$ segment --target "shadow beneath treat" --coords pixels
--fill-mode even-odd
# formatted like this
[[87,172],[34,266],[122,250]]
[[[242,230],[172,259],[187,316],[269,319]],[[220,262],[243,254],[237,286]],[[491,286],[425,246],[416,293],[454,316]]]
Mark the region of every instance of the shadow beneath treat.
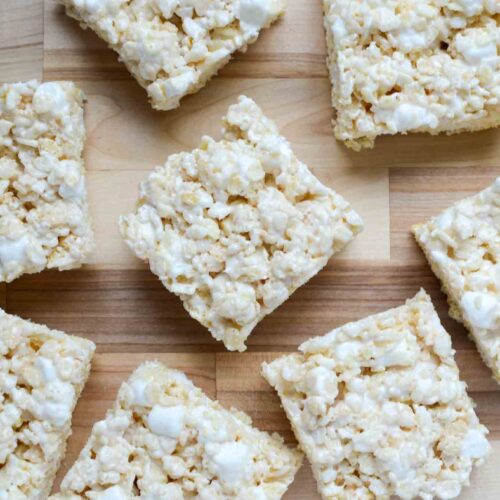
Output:
[[352,167],[468,167],[479,166],[497,166],[500,150],[500,128],[477,132],[457,134],[449,136],[442,134],[435,136],[423,133],[391,136],[382,136],[376,140],[374,148],[357,152],[348,149],[339,142],[338,146],[345,148],[341,155]]

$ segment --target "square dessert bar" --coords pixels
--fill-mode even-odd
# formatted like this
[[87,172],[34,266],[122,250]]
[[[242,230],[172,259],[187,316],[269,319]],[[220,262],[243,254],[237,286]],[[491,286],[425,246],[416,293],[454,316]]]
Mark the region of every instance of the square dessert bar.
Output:
[[415,237],[425,254],[434,272],[441,281],[450,305],[450,315],[467,327],[483,359],[493,372],[496,381],[500,384],[500,177],[491,186],[474,196],[460,201],[426,223],[415,225],[413,229]]
[[74,408],[88,377],[95,346],[91,341],[68,335],[5,313],[0,308],[0,500],[42,500],[48,497],[57,472],[65,453],[67,440],[71,433],[71,421]]
[[299,347],[300,353],[285,356],[263,365],[263,375],[277,391],[300,445],[310,462],[323,499],[378,498],[420,498],[427,500],[434,498],[454,498],[468,482],[473,465],[480,465],[490,450],[486,437],[488,430],[479,423],[472,400],[467,395],[465,383],[460,380],[449,335],[442,326],[429,297],[422,291],[403,306],[338,328],[324,336],[311,339]]
[[223,409],[219,403],[210,399],[181,372],[170,369],[158,362],[146,362],[139,366],[129,379],[121,387],[114,407],[107,412],[105,419],[95,424],[90,437],[75,463],[62,481],[60,492],[52,499],[101,498],[121,500],[136,498],[171,499],[197,498],[206,500],[234,498],[241,499],[279,499],[284,494],[301,464],[302,456],[298,451],[289,449],[278,435],[270,435],[251,426],[251,419],[241,411]]
[[101,0],[59,0],[66,8],[67,14],[80,22],[82,28],[90,28],[113,49],[118,53],[120,59],[142,87],[146,89],[153,108],[160,110],[168,110],[178,107],[183,97],[196,92],[227,63],[236,51],[245,51],[248,45],[256,41],[262,28],[267,28],[283,14],[286,0]]
[[85,135],[83,115],[83,92],[70,82],[53,82],[41,83],[32,82],[0,85],[0,282],[9,282],[25,273],[36,273],[48,268],[68,269],[78,267],[86,260],[93,249],[93,239],[87,202],[82,154]]
[[245,350],[245,340],[260,320],[288,299],[291,294],[324,267],[331,256],[345,246],[362,227],[361,220],[344,199],[319,181],[294,155],[287,140],[281,136],[275,124],[265,117],[259,107],[250,99],[243,96],[229,110],[224,122],[224,138],[219,143],[206,136],[197,150],[171,156],[165,165],[156,169],[142,184],[136,213],[120,218],[121,232],[126,242],[139,258],[149,262],[152,272],[159,276],[166,288],[179,296],[188,312],[231,350]]
[[335,135],[348,146],[356,150],[366,147],[373,147],[376,137],[385,134],[424,132],[432,134],[474,131],[498,126],[500,122],[500,59],[498,50],[500,42],[499,2],[494,0],[460,0],[445,2],[434,0],[324,0],[325,24],[329,54],[328,63],[331,78],[333,105],[336,110]]

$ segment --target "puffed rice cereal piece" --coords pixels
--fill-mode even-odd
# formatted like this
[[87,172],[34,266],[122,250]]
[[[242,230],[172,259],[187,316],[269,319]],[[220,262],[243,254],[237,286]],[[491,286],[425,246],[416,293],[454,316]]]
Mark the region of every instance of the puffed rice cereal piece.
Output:
[[340,327],[323,336],[310,339],[299,347],[300,353],[285,356],[263,365],[263,375],[277,391],[300,445],[310,462],[323,499],[388,499],[394,496],[405,499],[418,498],[430,500],[434,497],[448,499],[458,496],[463,486],[467,485],[473,465],[481,465],[490,450],[486,428],[480,424],[474,410],[474,403],[467,395],[465,382],[460,381],[450,337],[441,324],[429,297],[423,290],[403,306]]
[[25,273],[36,273],[46,269],[56,268],[63,270],[79,267],[86,261],[94,246],[86,194],[84,169],[82,156],[85,134],[83,115],[83,92],[70,82],[51,82],[41,83],[31,81],[26,83],[6,84],[0,85],[0,282],[9,282]]
[[444,132],[448,134],[486,129],[500,125],[500,2],[496,0],[324,0],[325,21],[329,53],[328,64],[333,88],[332,93],[333,105],[336,110],[334,129],[336,137],[355,150],[373,147],[375,138],[383,134],[418,132],[437,134]]
[[227,63],[236,51],[245,52],[248,45],[256,41],[261,30],[268,27],[284,13],[286,0],[89,0],[59,0],[66,8],[67,14],[78,21],[83,29],[90,28],[113,49],[118,53],[120,59],[142,87],[146,90],[153,107],[158,110],[169,110],[178,107],[182,98],[199,90]]
[[484,361],[493,372],[494,378],[500,384],[500,178],[497,178],[493,185],[476,195],[460,201],[426,223],[415,225],[413,229],[415,237],[425,254],[434,272],[441,281],[450,305],[450,314],[453,318],[466,326]]
[[245,341],[258,322],[289,298],[292,293],[322,269],[333,254],[344,247],[363,226],[360,218],[343,198],[320,182],[294,155],[288,142],[281,136],[275,124],[265,117],[259,107],[249,98],[241,96],[237,104],[230,107],[224,122],[224,138],[219,143],[205,136],[199,149],[171,156],[163,167],[157,168],[141,186],[137,212],[120,219],[121,232],[126,242],[138,257],[146,261],[168,290],[179,296],[190,315],[209,329],[213,336],[231,350],[246,350]]
[[67,440],[71,433],[71,420],[73,411],[88,377],[95,346],[91,341],[68,335],[5,313],[0,308],[0,500],[42,500],[48,498],[58,469],[65,454]]
[[63,480],[60,493],[51,498],[55,500],[84,498],[126,500],[136,498],[181,500],[185,498],[196,498],[201,500],[244,499],[279,499],[284,494],[301,464],[302,456],[297,450],[288,448],[277,434],[271,435],[254,428],[248,415],[233,409],[227,411],[217,402],[210,399],[180,371],[169,369],[160,362],[144,362],[121,387],[114,407],[107,412],[105,419],[95,424],[89,439],[76,461]]

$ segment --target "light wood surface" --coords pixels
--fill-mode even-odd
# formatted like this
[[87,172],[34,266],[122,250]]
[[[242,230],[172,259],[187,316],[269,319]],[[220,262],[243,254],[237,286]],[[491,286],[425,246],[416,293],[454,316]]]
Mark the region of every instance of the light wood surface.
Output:
[[[261,429],[280,432],[289,443],[295,441],[275,394],[259,375],[259,363],[294,349],[305,339],[346,323],[400,304],[423,286],[432,295],[441,318],[452,337],[462,375],[468,383],[481,420],[489,427],[495,454],[473,475],[472,486],[463,493],[462,499],[494,500],[500,497],[500,393],[462,327],[448,317],[446,303],[437,283],[408,232],[411,224],[429,217],[453,202],[486,186],[500,173],[500,130],[450,137],[415,135],[379,139],[374,150],[355,154],[334,140],[331,129],[330,85],[327,78],[320,1],[290,0],[286,17],[266,33],[246,54],[239,55],[203,91],[184,100],[180,109],[167,113],[154,112],[147,103],[145,93],[131,78],[113,54],[92,32],[81,30],[75,22],[67,18],[55,0],[0,1],[0,81],[16,81],[32,78],[75,80],[89,96],[86,111],[88,136],[85,154],[91,202],[98,247],[91,265],[82,270],[62,273],[48,272],[22,278],[7,286],[0,286],[0,305],[10,312],[93,340],[99,345],[91,376],[74,417],[74,431],[59,479],[71,463],[86,439],[93,422],[102,417],[113,400],[120,382],[144,359],[158,359],[183,370],[212,397],[249,413]],[[349,199],[365,220],[366,230],[356,241],[253,332],[247,354],[229,354],[199,324],[191,320],[180,304],[124,246],[117,231],[116,218],[132,209],[140,180],[171,153],[194,148],[203,134],[217,136],[224,111],[243,92],[256,100],[292,143],[295,151],[320,179]],[[308,465],[300,471],[286,499],[318,499]]]

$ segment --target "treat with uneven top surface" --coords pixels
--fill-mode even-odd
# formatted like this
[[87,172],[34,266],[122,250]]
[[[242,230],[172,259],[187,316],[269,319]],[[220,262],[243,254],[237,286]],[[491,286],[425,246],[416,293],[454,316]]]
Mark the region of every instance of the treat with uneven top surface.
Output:
[[75,463],[62,481],[60,493],[53,496],[54,500],[85,498],[95,499],[99,498],[130,499],[134,498],[171,499],[197,498],[201,500],[226,499],[279,499],[284,494],[301,464],[302,456],[298,451],[289,449],[278,435],[270,435],[251,426],[251,419],[241,411],[223,409],[219,403],[210,399],[181,372],[170,369],[158,362],[146,362],[138,367],[126,383],[122,383],[115,406],[107,412],[105,419],[95,424],[90,437]]
[[244,350],[247,337],[260,320],[288,299],[291,294],[324,267],[331,256],[351,241],[362,225],[360,218],[343,198],[320,182],[294,155],[287,140],[279,135],[276,125],[264,116],[259,107],[248,97],[240,97],[238,103],[230,107],[225,121],[224,138],[219,143],[205,136],[199,149],[171,156],[165,166],[157,168],[141,186],[137,212],[121,218],[120,225],[123,238],[139,258],[149,262],[152,272],[158,275],[168,290],[180,296],[188,312],[209,329],[213,336],[231,350]]
[[478,420],[464,382],[460,381],[450,337],[441,324],[429,297],[422,291],[403,306],[343,326],[324,336],[310,339],[299,347],[300,353],[284,356],[262,366],[264,376],[277,391],[300,445],[310,461],[322,498],[421,498],[425,500],[456,497],[468,482],[473,466],[481,464],[490,450],[486,437],[488,431]]
[[93,343],[84,339],[68,335],[5,313],[0,308],[0,500],[42,500],[47,498],[66,449],[66,442],[71,433],[71,420],[73,411],[90,372],[91,361],[95,348]]
[[245,51],[248,45],[256,41],[261,30],[268,27],[284,13],[285,0],[147,0],[59,0],[66,8],[67,14],[79,21],[83,28],[90,28],[119,54],[120,59],[142,87],[146,89],[153,108],[160,110],[168,110],[178,107],[181,99],[185,96],[196,92],[227,63],[236,51]]
[[500,384],[500,177],[492,185],[478,194],[460,201],[426,223],[415,225],[412,232],[425,254],[434,272],[441,281],[450,305],[450,315],[467,327],[483,359],[492,371],[496,381]]
[[84,169],[82,156],[85,134],[83,115],[83,92],[70,82],[51,82],[41,83],[32,82],[0,85],[0,282],[9,282],[25,273],[36,273],[48,268],[69,269],[81,266],[86,261],[94,246],[86,194]]
[[473,131],[494,127],[500,125],[500,2],[496,0],[457,0],[444,2],[437,0],[362,0],[354,2],[350,0],[323,0],[329,55],[328,63],[333,88],[332,93],[333,105],[336,110],[335,135],[348,146],[356,150],[366,147],[373,147],[376,137],[385,134],[424,132],[434,134]]

